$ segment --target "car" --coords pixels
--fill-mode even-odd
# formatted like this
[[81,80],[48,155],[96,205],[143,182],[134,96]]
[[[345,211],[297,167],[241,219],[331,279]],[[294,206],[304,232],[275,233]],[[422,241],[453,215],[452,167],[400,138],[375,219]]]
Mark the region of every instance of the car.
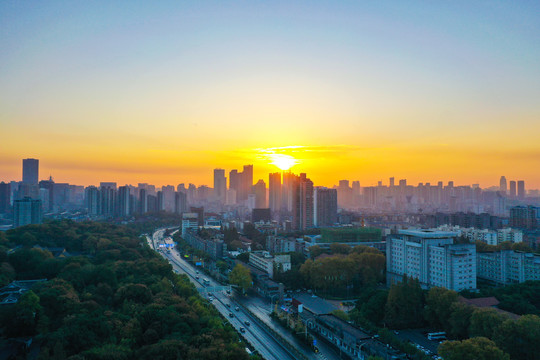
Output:
[[232,292],[228,289],[227,288],[226,293],[230,295],[231,293]]
[[231,313],[229,313],[229,317],[232,318],[234,317],[234,315],[231,311]]
[[244,323],[246,326],[250,326],[250,322],[246,320]]
[[228,303],[225,304],[229,309],[231,305]]
[[196,270],[196,274],[199,274],[199,272],[200,271]]
[[241,309],[237,306],[236,308],[235,306],[235,310],[238,311]]
[[244,327],[240,327],[240,331],[241,333],[245,333],[245,331],[246,331]]
[[197,279],[199,279],[199,276],[194,277]]
[[213,301],[214,300],[213,296],[209,296],[208,300],[209,298],[209,301]]

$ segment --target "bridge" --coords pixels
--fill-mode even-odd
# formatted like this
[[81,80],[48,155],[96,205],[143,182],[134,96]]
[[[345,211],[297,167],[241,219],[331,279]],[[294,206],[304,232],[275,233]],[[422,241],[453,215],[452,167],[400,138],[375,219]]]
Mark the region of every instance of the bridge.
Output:
[[228,285],[229,286],[212,286],[202,287],[198,288],[199,292],[204,294],[205,293],[211,293],[225,291],[227,290],[232,291],[232,286]]

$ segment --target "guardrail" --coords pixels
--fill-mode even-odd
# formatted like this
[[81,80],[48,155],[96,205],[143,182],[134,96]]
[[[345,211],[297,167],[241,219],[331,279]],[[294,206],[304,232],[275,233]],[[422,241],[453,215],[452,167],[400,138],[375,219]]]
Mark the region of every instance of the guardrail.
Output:
[[309,360],[308,357],[301,352],[294,346],[282,336],[251,311],[251,310],[238,301],[235,302],[246,311],[259,325],[263,327],[275,338],[286,347],[289,352],[296,358],[302,360]]

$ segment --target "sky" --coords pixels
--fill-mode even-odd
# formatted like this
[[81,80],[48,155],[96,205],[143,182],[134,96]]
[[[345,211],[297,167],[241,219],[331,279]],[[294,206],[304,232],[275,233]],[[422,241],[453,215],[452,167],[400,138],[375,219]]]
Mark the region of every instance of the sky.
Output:
[[271,163],[273,154],[294,157],[293,173],[306,172],[316,185],[332,186],[342,179],[359,180],[365,187],[392,176],[414,183],[454,180],[456,184],[496,185],[503,174],[509,180],[525,180],[527,188],[540,188],[540,4],[534,1],[228,1],[0,1],[0,180],[21,180],[22,158],[40,158],[40,179],[52,175],[56,181],[87,185],[108,181],[131,184],[146,182],[158,185],[183,183],[212,184],[212,168],[239,169],[245,164],[253,164],[255,180],[279,169]]

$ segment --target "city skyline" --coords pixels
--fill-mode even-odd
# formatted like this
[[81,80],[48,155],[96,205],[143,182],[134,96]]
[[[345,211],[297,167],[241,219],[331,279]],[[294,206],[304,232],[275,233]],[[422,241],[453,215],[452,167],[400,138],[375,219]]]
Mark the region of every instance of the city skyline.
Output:
[[[294,168],[290,168],[283,170],[276,166],[267,173],[260,173],[255,166],[245,164],[232,169],[216,167],[212,169],[208,169],[208,181],[200,183],[196,183],[188,179],[181,181],[176,181],[171,180],[160,183],[156,183],[131,180],[124,182],[109,178],[105,180],[101,178],[95,182],[81,183],[75,183],[55,178],[52,174],[40,176],[39,181],[51,179],[56,182],[85,186],[99,186],[100,183],[106,183],[109,181],[112,183],[129,185],[144,184],[150,184],[158,187],[162,187],[192,184],[199,187],[205,186],[215,190],[216,179],[215,178],[217,171],[223,177],[222,184],[226,190],[230,188],[230,178],[231,172],[236,173],[239,169],[251,166],[252,187],[258,180],[262,180],[268,185],[268,178],[276,173],[282,174],[289,172],[293,174],[302,174],[307,172]],[[331,188],[340,186],[343,181],[353,181],[352,188],[357,181],[361,187],[373,187],[377,186],[394,187],[392,186],[400,187],[400,183],[404,181],[406,185],[415,187],[421,184],[435,186],[440,183],[446,186],[450,183],[454,186],[478,186],[483,189],[498,189],[510,195],[515,192],[514,196],[517,196],[518,190],[517,186],[522,182],[522,190],[525,195],[529,190],[538,191],[539,189],[532,187],[527,180],[519,179],[508,176],[508,182],[511,188],[502,187],[501,179],[506,179],[505,174],[498,178],[498,182],[494,180],[492,184],[485,186],[478,183],[459,183],[451,179],[441,179],[434,181],[420,181],[416,182],[407,178],[394,175],[384,178],[378,178],[372,183],[367,183],[358,178],[346,179],[341,177],[333,183],[326,183],[322,184],[314,181],[315,186],[319,186]],[[39,163],[40,159],[29,158],[27,159],[22,159],[22,168],[19,163],[19,172],[24,175],[24,170],[25,162],[32,161]],[[4,182],[8,183],[12,181],[24,183],[22,174],[19,178],[0,178],[0,182]],[[48,173],[42,169],[41,164],[36,166],[34,175],[37,179],[37,171],[46,174]],[[514,187],[512,191],[512,182]],[[241,171],[238,175],[242,175]]]
[[285,2],[240,4],[163,2],[158,5],[131,4],[129,10],[118,4],[69,4],[52,2],[38,6],[28,3],[5,2],[0,5],[0,47],[0,119],[4,136],[0,159],[0,177],[18,180],[20,158],[39,157],[44,178],[50,174],[60,181],[87,185],[111,178],[120,183],[135,181],[163,184],[186,181],[211,184],[211,169],[219,167],[230,169],[249,163],[260,171],[256,177],[276,171],[276,155],[295,162],[294,171],[308,173],[314,182],[328,187],[343,178],[360,179],[368,185],[395,175],[415,183],[453,180],[458,184],[495,185],[501,174],[513,179],[525,179],[529,188],[540,188],[539,158],[540,69],[537,65],[540,53],[539,3],[523,2],[427,4],[422,2],[361,3],[320,1],[290,4]]

